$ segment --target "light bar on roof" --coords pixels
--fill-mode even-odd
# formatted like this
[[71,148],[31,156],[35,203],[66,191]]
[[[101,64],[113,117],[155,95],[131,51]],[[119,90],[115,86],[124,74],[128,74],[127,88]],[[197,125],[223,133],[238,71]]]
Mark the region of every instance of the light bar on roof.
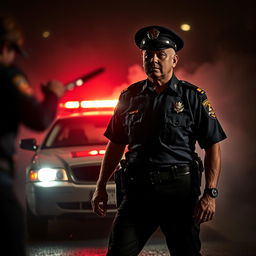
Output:
[[117,105],[118,101],[119,100],[97,100],[95,101],[81,101],[80,106],[81,104],[81,108],[113,108]]
[[92,156],[96,156],[103,155],[105,154],[105,150],[88,150],[90,151],[85,151],[71,152],[72,159],[73,158],[85,157]]
[[64,108],[69,109],[76,109],[80,107],[80,105],[79,101],[69,101],[64,103]]

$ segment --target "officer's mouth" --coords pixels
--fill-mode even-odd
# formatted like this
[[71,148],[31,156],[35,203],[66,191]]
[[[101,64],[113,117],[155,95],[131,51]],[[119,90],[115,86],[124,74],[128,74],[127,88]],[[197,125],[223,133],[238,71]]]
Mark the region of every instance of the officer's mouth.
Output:
[[150,67],[150,70],[151,72],[156,71],[160,71],[160,68],[158,67]]

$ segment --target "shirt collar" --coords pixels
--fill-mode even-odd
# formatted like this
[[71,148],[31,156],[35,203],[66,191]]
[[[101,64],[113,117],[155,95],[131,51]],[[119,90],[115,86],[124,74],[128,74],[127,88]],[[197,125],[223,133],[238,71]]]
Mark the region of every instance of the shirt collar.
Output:
[[[174,92],[175,94],[179,94],[178,89],[178,85],[179,81],[175,75],[173,74],[172,78],[171,78],[167,84],[167,88],[166,92],[168,93],[169,92]],[[147,89],[148,90],[152,90],[152,86],[149,80],[144,80],[144,85],[142,87],[141,91],[138,93],[141,94]]]

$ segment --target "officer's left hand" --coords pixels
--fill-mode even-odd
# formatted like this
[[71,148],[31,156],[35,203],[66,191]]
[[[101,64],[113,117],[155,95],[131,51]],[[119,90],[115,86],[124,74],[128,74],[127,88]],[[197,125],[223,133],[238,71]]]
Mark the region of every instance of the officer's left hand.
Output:
[[195,209],[193,217],[195,221],[196,224],[200,224],[204,222],[206,222],[212,220],[215,213],[215,208],[216,206],[215,199],[206,194],[204,194],[196,206]]

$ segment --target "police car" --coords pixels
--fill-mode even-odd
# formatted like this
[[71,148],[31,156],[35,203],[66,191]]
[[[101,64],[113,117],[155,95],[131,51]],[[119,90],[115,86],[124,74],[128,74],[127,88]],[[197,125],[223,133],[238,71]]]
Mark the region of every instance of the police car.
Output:
[[[47,233],[49,219],[68,216],[74,218],[74,216],[97,217],[92,211],[91,204],[91,200],[99,173],[101,162],[103,158],[107,141],[103,134],[110,119],[113,113],[113,109],[118,101],[97,101],[67,102],[61,106],[64,110],[76,111],[74,113],[57,118],[47,133],[40,146],[37,144],[35,139],[22,139],[19,146],[23,149],[34,150],[35,152],[29,165],[26,170],[26,187],[27,219],[28,231],[31,236],[35,235]],[[116,205],[115,186],[113,177],[107,185],[107,191],[109,196],[108,203],[108,216],[113,216],[116,211]]]

